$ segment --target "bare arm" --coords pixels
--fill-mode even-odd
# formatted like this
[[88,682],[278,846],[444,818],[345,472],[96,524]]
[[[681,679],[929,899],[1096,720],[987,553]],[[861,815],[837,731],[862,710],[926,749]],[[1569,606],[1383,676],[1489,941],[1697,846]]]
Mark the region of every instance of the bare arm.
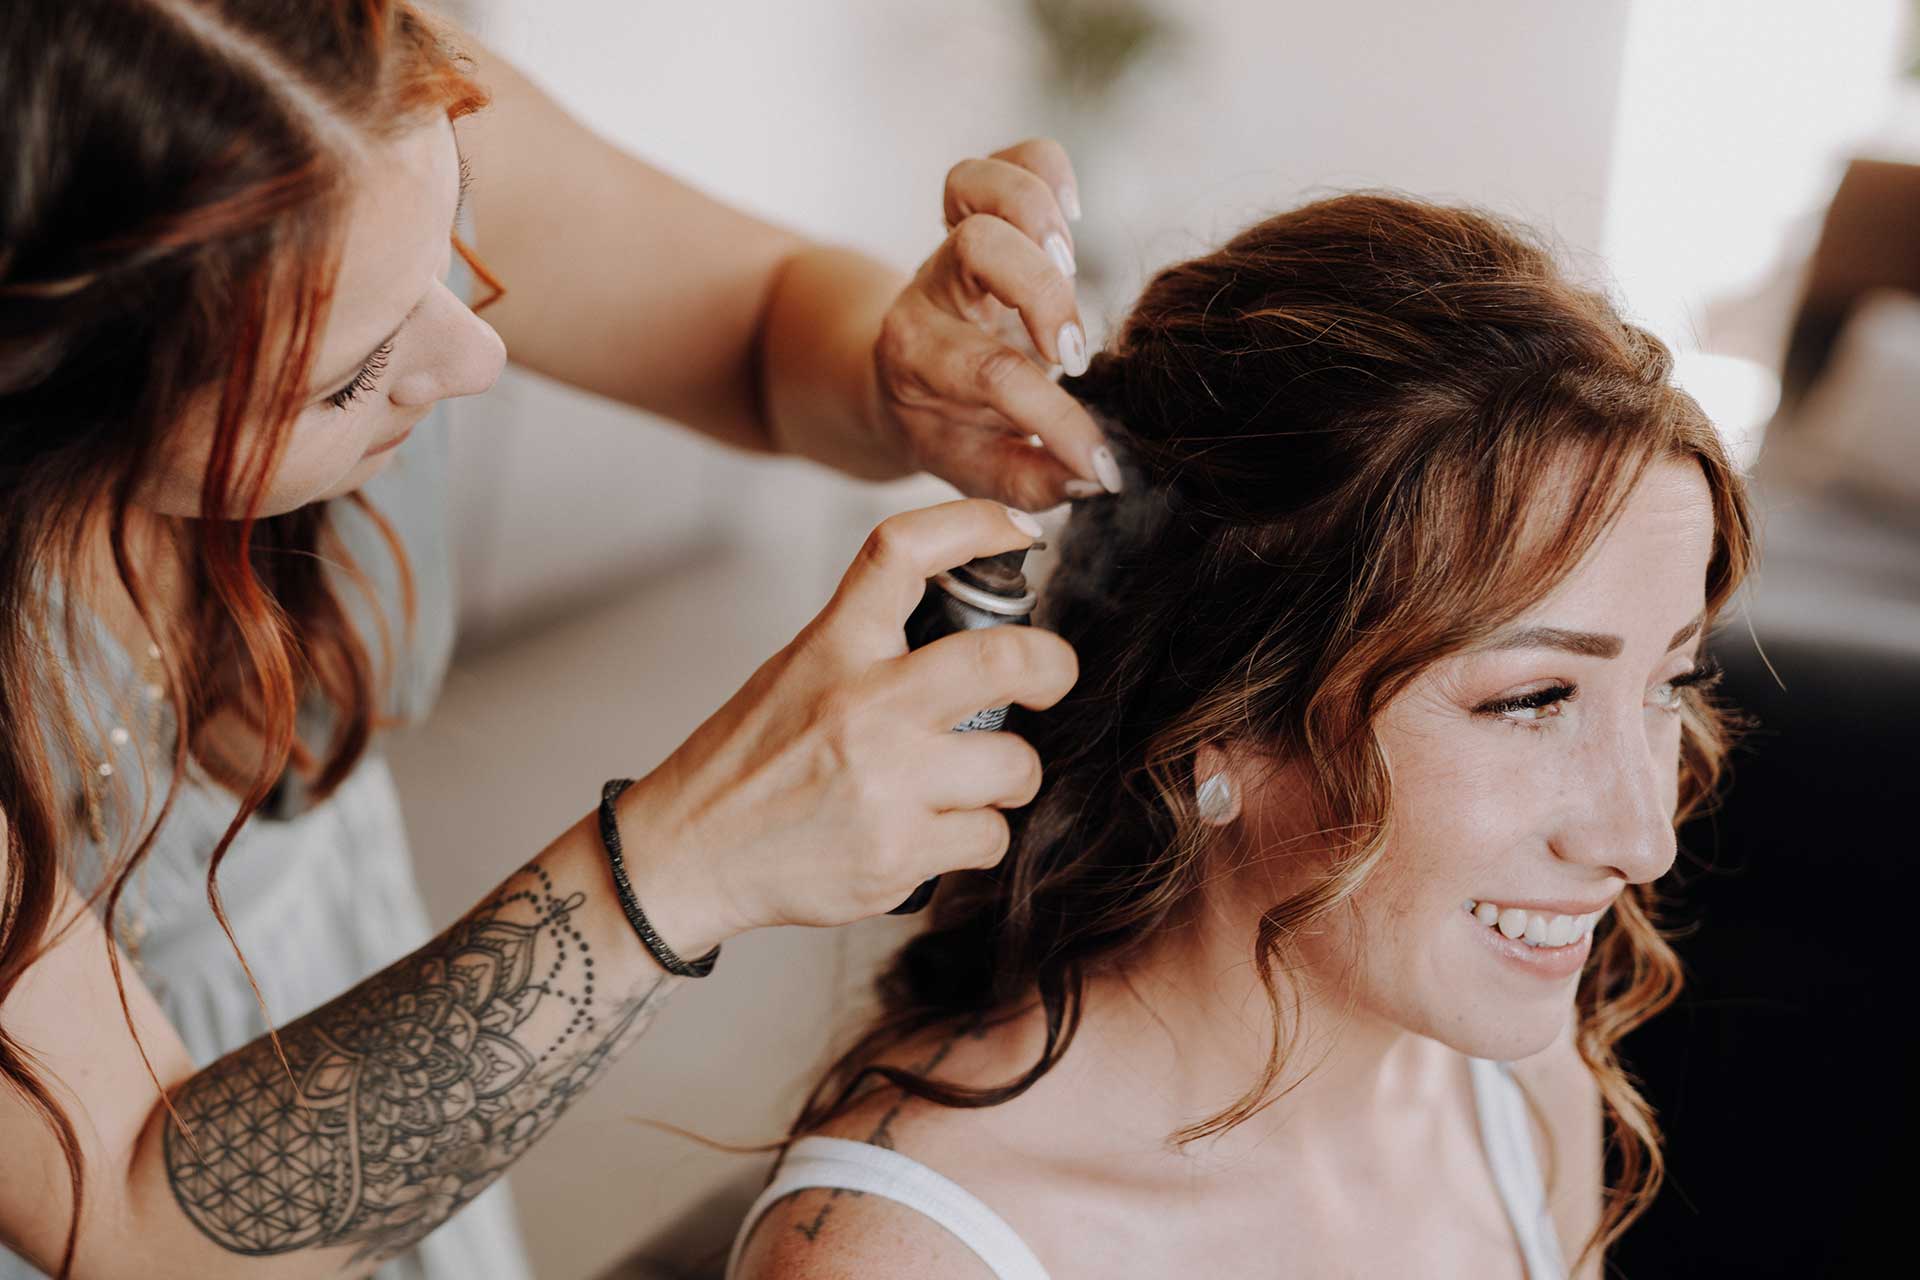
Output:
[[[175,1124],[158,1101],[121,1020],[98,924],[69,889],[62,911],[78,922],[55,949],[34,965],[3,1011],[10,1034],[38,1050],[87,1156],[86,1206],[75,1270],[76,1276],[319,1276],[366,1270],[434,1230],[505,1171],[647,1026],[676,980],[657,967],[621,915],[592,828],[582,823],[509,878],[462,920],[411,955],[280,1031],[285,1066],[265,1036],[195,1073],[178,1036],[125,966],[137,1026],[185,1127]],[[57,1264],[70,1210],[65,1172],[53,1135],[10,1093],[0,1101],[0,1143],[9,1153],[0,1176],[0,1235],[45,1268]]]
[[572,385],[676,419],[728,444],[751,450],[793,452],[873,478],[906,473],[907,464],[875,428],[871,347],[882,316],[907,279],[869,258],[844,250],[823,248],[711,198],[594,135],[503,59],[463,35],[494,105],[460,124],[461,147],[474,168],[473,204],[482,257],[507,286],[508,294],[487,312],[516,362]]
[[561,381],[672,418],[740,449],[800,455],[862,478],[885,479],[925,468],[967,493],[1037,510],[1120,483],[1099,426],[1044,370],[1052,362],[1078,372],[1088,355],[1070,274],[1070,232],[1057,194],[1075,188],[1071,165],[1057,144],[1036,139],[954,167],[943,201],[952,232],[911,279],[853,250],[817,245],[706,196],[591,133],[500,57],[456,32],[457,43],[472,50],[494,105],[458,124],[461,147],[474,169],[472,204],[482,255],[509,290],[487,313],[516,362]]
[[[515,1161],[647,1026],[669,983],[621,912],[593,814],[567,831],[439,938],[281,1031],[285,1063],[265,1036],[198,1071],[156,1002],[125,965],[131,1018],[183,1126],[162,1106],[123,1019],[102,928],[61,876],[54,877],[54,935],[5,941],[31,962],[0,1004],[0,1027],[27,1050],[77,1135],[88,1178],[74,1276],[104,1280],[319,1276],[364,1269],[430,1233]],[[687,958],[734,934],[771,924],[837,925],[888,910],[931,874],[998,863],[1009,835],[1001,809],[1028,804],[1039,784],[1039,758],[1014,734],[952,734],[966,707],[1012,703],[1044,710],[1070,688],[1077,670],[1066,642],[1034,627],[964,632],[906,654],[901,628],[929,575],[966,560],[1030,545],[1039,528],[994,502],[966,501],[894,516],[876,529],[827,608],[654,771],[618,798],[633,888],[665,941]],[[21,1091],[0,1089],[0,1239],[44,1268],[58,1263],[73,1213],[66,1166],[53,1130]],[[0,902],[16,865],[44,875],[37,860],[15,860],[0,819]]]

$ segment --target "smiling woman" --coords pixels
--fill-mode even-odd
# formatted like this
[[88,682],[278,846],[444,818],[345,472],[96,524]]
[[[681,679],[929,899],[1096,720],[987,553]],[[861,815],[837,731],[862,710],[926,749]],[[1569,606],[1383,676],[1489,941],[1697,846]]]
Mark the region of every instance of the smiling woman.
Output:
[[[1618,1038],[1673,997],[1679,968],[1654,927],[1654,884],[1673,862],[1675,825],[1711,792],[1724,739],[1698,646],[1750,562],[1751,532],[1742,484],[1698,406],[1669,383],[1666,350],[1560,272],[1531,236],[1488,215],[1359,194],[1312,204],[1255,225],[1213,254],[1161,272],[1087,374],[1065,384],[1104,416],[1134,468],[1124,495],[1077,504],[1040,616],[1077,646],[1085,674],[1060,708],[1019,722],[1041,751],[1047,778],[997,871],[953,877],[881,981],[882,1011],[812,1092],[780,1171],[740,1233],[739,1277],[888,1270],[958,1276],[1248,1274],[1251,1256],[1311,1259],[1313,1273],[1524,1276],[1599,1275],[1601,1251],[1650,1195],[1661,1170],[1654,1123],[1613,1054]],[[1602,1108],[1616,1156],[1602,1201]]]

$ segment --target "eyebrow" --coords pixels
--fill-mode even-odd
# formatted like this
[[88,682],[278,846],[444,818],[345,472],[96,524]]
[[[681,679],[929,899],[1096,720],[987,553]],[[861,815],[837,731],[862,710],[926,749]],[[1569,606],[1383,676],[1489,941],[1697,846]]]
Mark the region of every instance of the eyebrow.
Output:
[[[1485,648],[1489,650],[1506,650],[1536,648],[1556,649],[1582,656],[1609,659],[1619,656],[1625,646],[1622,638],[1616,635],[1543,626],[1520,629],[1494,638]],[[1682,646],[1699,632],[1703,619],[1697,616],[1672,636],[1667,647],[1669,652]]]
[[[375,355],[389,345],[420,310],[427,298],[424,294],[394,329],[345,372],[319,383],[321,390],[314,393],[312,399],[317,400],[344,385],[371,361]],[[456,206],[449,234],[457,237],[459,225],[465,212],[472,180],[471,168],[464,154],[460,152],[456,141],[456,153],[458,160],[459,184]]]

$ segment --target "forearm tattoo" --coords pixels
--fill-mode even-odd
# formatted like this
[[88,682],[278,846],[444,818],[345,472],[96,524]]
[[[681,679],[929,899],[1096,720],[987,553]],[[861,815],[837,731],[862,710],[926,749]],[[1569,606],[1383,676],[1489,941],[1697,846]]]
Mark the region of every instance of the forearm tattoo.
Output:
[[174,1099],[189,1132],[168,1121],[164,1143],[169,1179],[178,1203],[202,1233],[234,1253],[268,1256],[305,1248],[357,1246],[353,1262],[390,1258],[428,1234],[500,1176],[648,1025],[674,979],[667,976],[614,1000],[597,981],[591,948],[572,918],[586,895],[560,893],[538,863],[525,867],[468,917],[418,951],[280,1032],[292,1078],[264,1036],[192,1076]]

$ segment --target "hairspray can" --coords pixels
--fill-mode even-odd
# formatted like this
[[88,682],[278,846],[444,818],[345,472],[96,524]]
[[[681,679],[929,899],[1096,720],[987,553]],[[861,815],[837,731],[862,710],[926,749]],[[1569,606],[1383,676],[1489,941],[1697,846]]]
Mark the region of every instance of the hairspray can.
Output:
[[[1005,625],[1029,625],[1036,598],[1023,573],[1026,552],[1046,546],[1037,542],[1031,547],[998,555],[977,558],[928,580],[922,599],[904,625],[908,649],[917,649],[954,632]],[[1010,708],[1002,706],[983,709],[954,727],[953,731],[998,730],[1003,726]],[[908,899],[889,914],[911,914],[926,907],[937,885],[937,876],[922,883]]]

